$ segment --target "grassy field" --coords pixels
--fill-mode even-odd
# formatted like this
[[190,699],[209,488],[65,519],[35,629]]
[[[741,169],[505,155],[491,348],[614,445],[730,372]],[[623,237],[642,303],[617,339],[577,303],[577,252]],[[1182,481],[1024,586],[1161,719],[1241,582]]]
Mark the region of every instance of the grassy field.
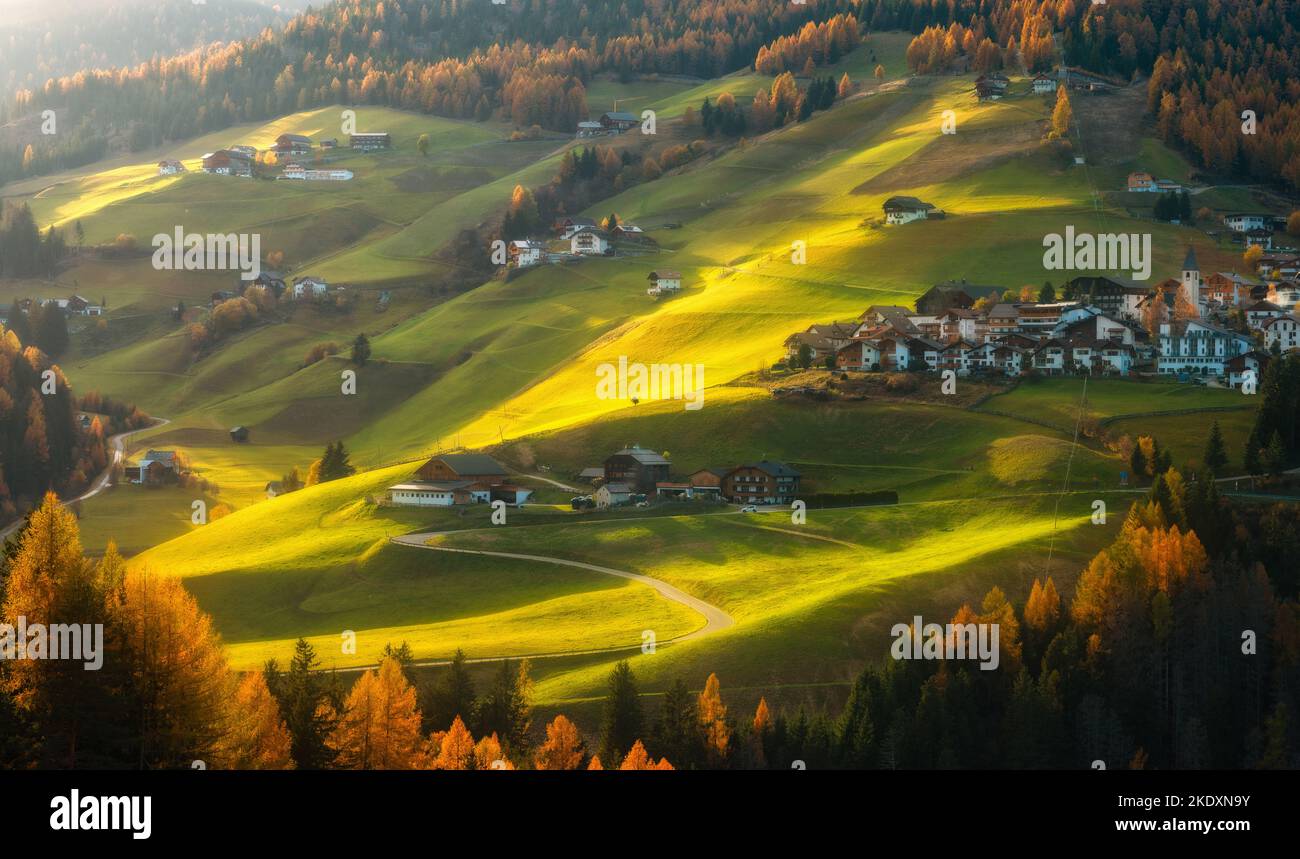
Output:
[[[1043,283],[1041,235],[1064,227],[1111,232],[1133,223],[1154,234],[1156,280],[1176,271],[1194,229],[1133,221],[1097,182],[1109,176],[1061,164],[1040,142],[1051,104],[1031,94],[977,104],[968,78],[907,78],[901,58],[908,36],[880,33],[833,69],[867,85],[862,93],[803,123],[716,147],[697,162],[590,207],[591,217],[615,212],[651,231],[655,253],[548,266],[450,296],[425,288],[441,271],[432,254],[461,230],[499,213],[514,185],[549,181],[566,141],[505,142],[510,129],[365,108],[358,124],[395,133],[397,151],[339,158],[358,179],[329,189],[193,175],[164,182],[131,165],[26,190],[44,220],[81,219],[93,241],[181,222],[189,229],[255,230],[298,271],[346,283],[364,295],[350,315],[303,306],[235,335],[197,362],[167,307],[202,302],[219,277],[170,277],[138,261],[84,261],[61,276],[57,288],[109,296],[112,314],[98,340],[82,336],[66,362],[79,389],[101,389],[173,420],[133,443],[184,449],[235,512],[200,528],[189,524],[185,493],[119,487],[82,505],[83,527],[92,550],[116,534],[137,565],[182,578],[216,622],[237,668],[288,657],[295,637],[309,637],[330,667],[371,664],[385,643],[409,642],[418,658],[511,656],[637,645],[648,628],[662,641],[699,628],[702,616],[638,583],[552,565],[440,553],[389,544],[389,537],[416,531],[456,531],[448,545],[576,559],[659,578],[730,613],[735,627],[634,658],[644,690],[656,693],[680,673],[694,686],[716,670],[728,690],[787,690],[791,701],[813,688],[841,688],[864,661],[884,658],[889,626],[918,612],[940,618],[999,583],[1017,601],[1049,569],[1066,595],[1076,572],[1116,528],[1088,524],[1095,497],[1121,512],[1136,495],[1117,488],[1125,462],[1091,438],[1072,444],[1083,380],[1051,379],[1022,384],[971,409],[902,398],[823,402],[774,399],[751,381],[783,353],[786,336],[814,322],[856,317],[872,304],[910,303],[934,283],[954,277],[1011,287]],[[409,476],[420,453],[485,447],[525,475],[546,469],[562,482],[634,441],[667,453],[676,475],[763,458],[787,460],[805,474],[805,493],[896,489],[899,506],[811,511],[807,525],[793,525],[785,511],[752,516],[706,506],[584,515],[545,505],[510,511],[507,527],[489,526],[485,511],[399,510],[375,503],[386,487]],[[1236,459],[1250,412],[1203,410],[1241,405],[1240,394],[1191,386],[1096,379],[1089,382],[1085,416],[1116,434],[1155,434],[1182,459],[1196,457],[1211,413],[1219,418]],[[668,121],[724,90],[746,99],[771,78],[743,71],[716,81],[596,79],[587,93],[592,110],[655,108]],[[619,361],[703,365],[706,406],[598,399],[596,368]],[[539,702],[580,712],[600,695],[613,656],[541,659],[535,667]],[[342,438],[362,473],[268,501],[263,486]],[[221,144],[264,143],[282,130],[333,137],[337,107],[189,142],[172,157],[192,158]],[[946,218],[896,227],[882,225],[881,202],[896,194],[916,195],[944,209]],[[361,330],[371,336],[373,359],[356,369],[341,356],[303,367],[306,350],[327,340],[346,345]],[[662,267],[684,273],[683,295],[658,303],[645,296],[647,274]],[[1139,152],[1168,176],[1186,173],[1173,152],[1150,144]],[[1232,252],[1205,248],[1204,270],[1233,267]],[[237,423],[253,428],[250,443],[235,446],[226,432]],[[357,395],[341,394],[342,370],[357,370]],[[945,110],[957,112],[958,134],[938,133]],[[418,133],[435,139],[427,159],[413,150]],[[371,298],[392,285],[393,303],[381,313]],[[538,498],[562,503],[569,491],[548,487]],[[340,651],[344,631],[357,633],[357,652]],[[791,259],[792,243],[806,242],[807,262]]]
[[[889,627],[919,612],[948,611],[963,601],[977,601],[988,578],[972,573],[1011,548],[1016,560],[999,577],[1014,598],[1022,598],[1031,580],[1049,569],[1042,554],[1053,543],[1053,575],[1069,583],[1081,558],[1113,528],[1086,525],[1090,497],[1068,496],[1054,527],[1054,509],[1049,500],[986,503],[940,502],[908,507],[814,512],[803,526],[794,526],[782,515],[679,517],[629,523],[474,532],[444,539],[450,545],[561,555],[598,563],[611,563],[667,581],[725,609],[737,624],[717,634],[632,658],[642,689],[661,692],[678,674],[695,683],[716,670],[726,688],[756,688],[768,691],[820,682],[845,683],[863,660],[879,661],[887,652]],[[536,687],[539,701],[560,708],[600,696],[611,659],[600,663],[547,674]]]
[[[504,460],[526,468],[544,464],[560,477],[575,480],[582,468],[600,464],[604,457],[633,440],[670,455],[673,473],[683,479],[695,470],[769,458],[793,464],[805,476],[804,493],[897,490],[902,500],[928,500],[1060,488],[1069,451],[1069,436],[1005,417],[930,404],[899,402],[846,402],[824,403],[802,400],[773,400],[765,391],[749,388],[711,389],[704,408],[692,413],[672,404],[650,404],[569,430],[545,433],[497,448]],[[1115,485],[1123,465],[1115,458],[1081,447],[1071,468],[1071,486]]]

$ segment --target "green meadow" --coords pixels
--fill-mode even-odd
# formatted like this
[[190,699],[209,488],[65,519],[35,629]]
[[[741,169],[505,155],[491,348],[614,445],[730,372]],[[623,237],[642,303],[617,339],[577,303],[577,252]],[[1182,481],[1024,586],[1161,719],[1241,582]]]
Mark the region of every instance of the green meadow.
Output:
[[[997,584],[1020,601],[1035,577],[1051,573],[1066,594],[1080,566],[1114,534],[1087,518],[1098,496],[1121,512],[1139,494],[1119,488],[1122,459],[1087,435],[1074,443],[1083,379],[1027,381],[967,409],[922,396],[823,402],[774,398],[752,380],[783,355],[785,338],[815,322],[856,318],[872,304],[908,304],[935,283],[953,278],[1014,288],[1072,276],[1043,270],[1041,236],[1066,229],[1113,232],[1134,223],[1153,234],[1155,280],[1176,273],[1194,229],[1132,220],[1112,184],[1138,165],[1178,179],[1189,169],[1176,153],[1145,139],[1131,161],[1088,170],[1064,163],[1041,144],[1051,101],[1024,93],[992,104],[975,101],[969,77],[908,77],[903,62],[907,34],[875,34],[831,70],[863,84],[859,94],[804,122],[739,141],[716,140],[698,160],[591,206],[586,216],[619,215],[646,228],[657,244],[650,253],[546,266],[453,294],[434,287],[446,268],[434,255],[461,231],[499,217],[515,184],[538,185],[552,178],[568,138],[509,142],[511,128],[361,107],[357,127],[394,133],[395,151],[336,156],[357,178],[337,185],[157,175],[152,163],[114,163],[21,188],[44,223],[82,221],[89,243],[172,230],[261,233],[264,251],[282,250],[289,273],[321,275],[360,296],[348,314],[303,303],[229,337],[197,361],[170,309],[183,300],[196,322],[211,291],[231,288],[230,274],[154,272],[147,259],[81,259],[53,284],[5,284],[6,295],[78,292],[110,302],[104,330],[79,333],[64,363],[79,390],[98,390],[172,421],[132,439],[132,456],[149,447],[183,449],[232,513],[200,527],[190,524],[188,492],[119,486],[79,506],[89,550],[116,539],[135,565],[180,578],[214,619],[237,668],[288,657],[299,635],[313,642],[329,668],[372,664],[385,643],[409,643],[418,660],[534,655],[539,703],[581,714],[600,695],[615,654],[578,652],[638,647],[649,629],[661,643],[701,628],[704,617],[641,583],[542,562],[437,552],[389,543],[397,535],[438,531],[445,546],[551,556],[649,575],[728,612],[735,626],[633,657],[644,692],[662,691],[679,673],[695,684],[716,670],[728,688],[799,703],[813,688],[840,688],[866,661],[884,658],[890,626],[920,612],[938,619]],[[804,494],[896,490],[898,506],[810,510],[806,524],[794,524],[787,509],[752,516],[705,503],[588,514],[566,510],[569,491],[530,478],[544,473],[563,483],[631,442],[665,452],[675,475],[765,458],[790,462],[804,474]],[[1114,435],[1157,435],[1181,463],[1199,458],[1210,419],[1219,419],[1235,461],[1253,415],[1238,393],[1170,383],[1091,379],[1082,414]],[[384,488],[408,477],[421,456],[458,449],[487,449],[538,489],[538,505],[510,511],[506,526],[492,526],[485,510],[409,510],[383,505]],[[674,140],[703,134],[678,123],[688,107],[728,91],[745,100],[772,79],[747,70],[714,81],[594,79],[587,90],[591,111],[655,109]],[[619,360],[703,365],[706,406],[598,399],[597,367]],[[283,131],[340,137],[338,107],[195,139],[159,155],[187,160],[232,143],[266,144]],[[352,477],[267,500],[264,486],[341,438],[361,471]],[[935,203],[946,217],[897,227],[883,225],[882,201],[903,193]],[[649,272],[666,268],[683,272],[683,294],[660,302],[645,295]],[[1204,271],[1234,268],[1236,252],[1197,244]],[[348,363],[345,346],[364,331],[374,351],[364,368]],[[329,341],[345,347],[340,355],[304,367],[309,349]],[[343,371],[357,372],[356,395],[341,394]],[[947,110],[955,111],[958,134],[939,133]],[[229,440],[233,425],[252,428],[246,445]],[[420,133],[433,142],[428,157],[414,149]]]

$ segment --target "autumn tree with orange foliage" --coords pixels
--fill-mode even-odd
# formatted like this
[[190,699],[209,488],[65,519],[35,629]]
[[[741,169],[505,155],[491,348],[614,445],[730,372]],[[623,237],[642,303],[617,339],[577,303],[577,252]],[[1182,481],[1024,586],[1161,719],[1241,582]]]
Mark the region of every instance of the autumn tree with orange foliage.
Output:
[[674,769],[666,758],[662,758],[656,763],[646,750],[642,742],[638,738],[633,745],[632,748],[619,767],[620,770],[670,770]]
[[579,770],[585,754],[583,743],[576,727],[568,718],[561,714],[556,716],[546,727],[546,740],[537,750],[534,756],[534,767],[539,770]]
[[706,756],[711,765],[720,765],[727,760],[730,750],[729,746],[731,734],[727,721],[727,709],[721,698],[719,678],[711,672],[698,699],[698,708],[699,720],[704,732]]
[[236,769],[291,769],[295,767],[291,753],[291,740],[277,703],[270,693],[263,676],[260,672],[250,672],[242,678],[231,699],[230,717],[225,736],[218,745],[217,764],[223,768]]
[[448,731],[435,733],[430,736],[425,748],[428,768],[447,770],[472,770],[475,760],[475,744],[472,736],[459,715],[453,721]]
[[346,699],[344,710],[328,740],[328,746],[336,752],[338,764],[341,768],[371,770],[412,769],[418,764],[422,743],[420,732],[420,716],[416,706],[416,692],[406,679],[397,660],[389,656],[381,662],[378,673],[368,670],[357,680]]

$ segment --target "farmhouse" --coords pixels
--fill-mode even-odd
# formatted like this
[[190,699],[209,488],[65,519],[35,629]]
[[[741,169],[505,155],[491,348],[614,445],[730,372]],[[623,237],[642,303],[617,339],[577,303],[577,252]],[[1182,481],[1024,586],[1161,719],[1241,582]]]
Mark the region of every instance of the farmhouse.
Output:
[[1129,192],[1142,193],[1147,193],[1154,192],[1156,189],[1154,177],[1150,173],[1142,172],[1131,172],[1127,178],[1127,189]]
[[350,135],[350,145],[352,149],[362,151],[370,151],[391,148],[391,138],[388,132],[369,132]]
[[577,128],[576,137],[582,139],[607,135],[608,131],[602,123],[594,121],[584,121],[578,123]]
[[928,218],[931,212],[935,210],[935,206],[913,197],[905,196],[894,196],[884,202],[883,207],[887,224],[902,224],[917,220],[923,220]]
[[556,219],[553,225],[554,232],[563,239],[570,239],[577,230],[587,228],[594,228],[598,226],[594,220],[583,217],[562,217]]
[[632,487],[623,483],[607,483],[598,488],[594,494],[594,499],[598,509],[607,509],[612,507],[624,505],[630,502],[633,494]]
[[165,160],[158,163],[158,175],[171,175],[186,172],[184,165],[178,160]]
[[258,150],[254,147],[250,145],[237,145],[229,147],[230,151],[243,155],[252,160],[256,158]]
[[1038,73],[1033,79],[1033,92],[1037,94],[1054,93],[1057,87],[1057,82],[1055,78],[1043,73]]
[[788,504],[798,496],[801,476],[798,471],[783,463],[766,461],[742,465],[728,471],[721,482],[723,496],[736,503],[747,504]]
[[727,472],[725,469],[705,468],[692,473],[688,478],[694,496],[704,496],[716,499],[721,499],[722,482]]
[[164,451],[149,449],[139,462],[138,476],[135,482],[139,484],[154,486],[177,482],[179,478],[179,470],[176,456],[174,451]]
[[79,295],[73,294],[67,301],[65,309],[69,314],[84,316],[99,316],[103,315],[103,307],[92,303],[87,299]]
[[261,287],[269,291],[278,299],[285,291],[287,287],[283,277],[279,272],[263,269],[253,280],[249,281],[240,280],[238,284],[241,294],[249,288],[256,287]]
[[656,484],[669,479],[669,461],[654,451],[634,445],[616,452],[606,459],[604,464],[606,484],[625,484],[642,493],[653,493]]
[[646,238],[645,230],[637,225],[625,223],[620,223],[615,226],[612,231],[613,235],[618,239],[634,241],[644,241]]
[[647,291],[649,295],[658,295],[668,292],[677,292],[681,290],[681,273],[674,271],[660,270],[651,272],[648,276],[651,285]]
[[388,496],[391,503],[401,506],[449,506],[476,503],[484,503],[490,500],[490,488],[466,481],[456,481],[442,482],[419,480],[413,480],[389,487]]
[[446,454],[430,458],[416,470],[416,476],[425,481],[454,481],[481,482],[489,484],[504,484],[507,477],[505,468],[491,456],[484,454]]
[[236,426],[229,431],[231,440],[237,443],[244,443],[248,441],[250,436],[250,432],[248,428],[244,426]]
[[592,256],[599,255],[605,255],[611,251],[608,234],[594,227],[585,227],[574,232],[570,238],[571,246],[571,252],[576,255]]
[[600,122],[603,127],[614,132],[621,133],[640,124],[641,120],[638,115],[626,112],[606,112],[600,117]]
[[1279,351],[1284,352],[1300,349],[1300,319],[1288,314],[1272,318],[1264,324],[1265,342],[1270,349],[1276,347]]
[[284,493],[283,485],[281,481],[270,481],[265,486],[264,490],[265,494],[268,499],[275,498]]
[[206,173],[218,175],[229,175],[245,177],[252,177],[252,159],[246,154],[230,150],[218,150],[218,151],[204,155],[202,159],[202,170]]
[[532,495],[531,491],[506,482],[505,468],[492,457],[484,454],[447,454],[433,457],[420,466],[411,480],[388,488],[388,497],[391,503],[403,506],[449,506],[476,503],[486,503],[499,500],[513,506],[522,505]]
[[308,137],[302,135],[285,133],[278,136],[272,150],[280,155],[299,154],[311,153],[312,143]]
[[510,263],[517,268],[525,268],[542,262],[545,258],[546,247],[543,243],[532,240],[515,240],[510,243],[507,250]]
[[312,276],[305,276],[299,278],[295,278],[293,282],[292,294],[295,299],[311,296],[323,296],[328,293],[329,285],[325,280]]
[[1271,224],[1271,216],[1267,214],[1236,212],[1223,215],[1223,223],[1232,231],[1245,234],[1252,230],[1263,229]]

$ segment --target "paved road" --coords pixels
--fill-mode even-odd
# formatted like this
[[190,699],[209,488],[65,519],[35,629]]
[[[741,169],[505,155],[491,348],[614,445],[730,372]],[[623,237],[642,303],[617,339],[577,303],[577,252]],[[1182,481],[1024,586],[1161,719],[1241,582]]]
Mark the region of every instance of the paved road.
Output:
[[[726,612],[663,581],[644,575],[557,557],[433,546],[426,542],[432,538],[457,533],[453,531],[416,533],[391,538],[392,543],[426,550],[530,561],[577,568],[635,581],[652,587],[663,597],[693,609],[705,618],[705,625],[691,632],[671,639],[656,641],[656,647],[687,641],[709,635],[734,625],[734,621]],[[641,649],[639,645],[632,645],[512,656],[469,659],[470,663],[486,663],[526,659],[539,659],[633,651]],[[415,661],[414,666],[447,666],[451,660]],[[374,665],[337,669],[341,672],[353,672],[371,669]]]
[[[125,440],[135,434],[160,427],[170,423],[169,419],[155,418],[155,423],[147,427],[114,435],[109,438],[113,449],[112,460],[96,478],[85,492],[78,496],[61,502],[65,506],[69,504],[89,499],[99,494],[111,485],[111,478],[114,468],[123,460],[124,454]],[[2,542],[21,527],[25,520],[24,517],[0,529],[0,542]]]

